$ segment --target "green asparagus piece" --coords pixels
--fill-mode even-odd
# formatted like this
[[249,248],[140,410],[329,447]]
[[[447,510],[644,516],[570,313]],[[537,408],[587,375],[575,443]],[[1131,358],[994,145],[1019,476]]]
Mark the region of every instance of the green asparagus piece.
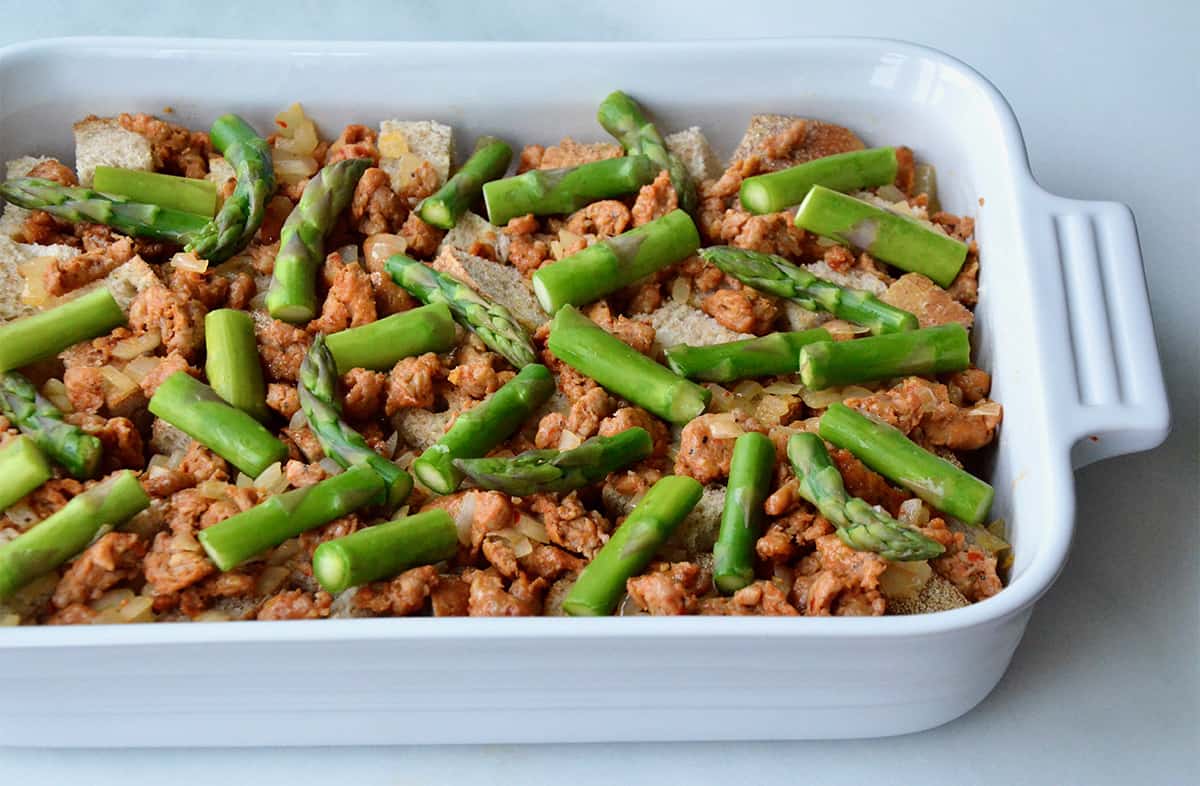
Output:
[[653,160],[658,170],[666,169],[669,174],[681,208],[692,214],[699,204],[696,187],[686,167],[678,157],[670,153],[660,132],[646,117],[640,106],[629,96],[621,91],[615,91],[606,97],[599,107],[597,115],[599,123],[622,144],[628,154],[646,156]]
[[662,217],[612,238],[598,242],[562,259],[539,268],[533,275],[533,288],[543,308],[551,315],[564,305],[584,305],[629,285],[695,253],[700,243],[698,232],[691,218],[683,210],[675,210]]
[[0,546],[0,599],[6,598],[31,581],[52,571],[79,553],[104,532],[122,523],[147,507],[150,501],[134,472],[122,470],[74,497],[63,507],[13,540]]
[[413,485],[411,476],[392,461],[376,453],[356,430],[340,418],[341,404],[336,392],[337,380],[335,362],[322,334],[317,334],[300,368],[298,391],[301,406],[310,427],[326,454],[344,468],[361,464],[371,467],[384,481],[388,490],[386,502],[389,509],[396,507],[409,495]]
[[994,490],[990,485],[943,459],[921,448],[897,429],[871,419],[840,403],[830,405],[821,419],[819,428],[821,436],[830,442],[851,452],[868,466],[888,479],[908,489],[935,508],[970,524],[980,524],[986,519],[994,497]]
[[803,384],[813,390],[911,375],[930,375],[964,370],[969,366],[970,346],[967,330],[958,322],[903,333],[875,336],[846,341],[822,341],[807,345],[800,352],[799,370]]
[[223,571],[227,571],[265,551],[305,532],[381,500],[386,494],[384,481],[371,467],[360,465],[311,485],[269,497],[265,502],[200,531],[198,540],[214,563]]
[[525,497],[536,493],[570,491],[603,479],[611,472],[649,456],[653,450],[651,436],[643,429],[634,427],[609,437],[599,436],[592,437],[573,449],[562,451],[551,449],[527,451],[509,458],[488,458],[454,459],[454,465],[481,488],[502,491],[512,496]]
[[626,588],[626,581],[644,569],[672,532],[696,505],[703,493],[703,487],[693,478],[680,475],[664,476],[651,488],[583,571],[566,596],[562,608],[569,616],[604,616],[612,614]]
[[450,428],[438,442],[428,448],[412,463],[412,472],[427,488],[439,494],[448,494],[457,489],[463,478],[463,472],[455,466],[455,459],[480,457],[512,435],[526,419],[553,394],[556,384],[553,375],[541,364],[529,364],[487,399],[459,415]]
[[13,321],[0,327],[0,372],[22,367],[36,361],[51,357],[77,343],[103,335],[126,322],[125,314],[107,288],[100,287],[46,310]]
[[399,359],[429,352],[445,352],[455,345],[456,329],[451,312],[444,303],[433,303],[386,317],[377,321],[329,335],[325,341],[335,360],[338,374],[345,374],[355,367],[382,371],[391,369]]
[[512,157],[512,149],[506,142],[486,135],[479,140],[472,155],[457,173],[450,178],[436,193],[424,199],[415,210],[421,219],[433,226],[448,230],[454,227],[458,219],[479,197],[485,184],[502,176],[507,169]]
[[93,188],[100,192],[125,198],[129,200],[199,215],[208,218],[214,217],[217,207],[216,183],[206,179],[192,178],[106,166],[96,166],[93,177]]
[[63,186],[51,180],[26,177],[7,180],[0,184],[0,197],[13,204],[26,208],[45,211],[56,218],[76,223],[87,222],[109,226],[127,235],[147,238],[181,244],[186,243],[209,222],[202,216],[149,204],[133,202],[123,197],[110,196],[89,188]]
[[914,168],[914,179],[911,193],[918,194],[925,194],[927,198],[926,211],[931,216],[940,211],[940,205],[938,194],[936,168],[929,164],[917,164]]
[[289,322],[305,322],[315,317],[318,310],[316,282],[320,268],[325,259],[324,239],[352,198],[358,181],[364,171],[371,166],[370,158],[344,159],[321,169],[306,185],[299,201],[288,216],[280,232],[280,243],[266,300],[268,311],[273,318]]
[[963,265],[968,249],[965,243],[928,227],[912,218],[889,211],[855,198],[821,186],[814,186],[798,208],[794,224],[804,229],[866,251],[875,257],[907,271],[923,274],[945,288],[951,284]]
[[746,432],[735,441],[719,534],[713,550],[714,559],[713,572],[714,583],[721,592],[729,594],[753,582],[756,541],[761,534],[764,517],[763,505],[769,493],[775,462],[775,448],[771,440],[759,432]]
[[52,470],[45,456],[30,437],[21,435],[11,439],[5,447],[0,450],[0,510],[5,510],[51,477]]
[[394,282],[425,303],[444,303],[460,323],[477,334],[483,342],[503,356],[517,369],[537,362],[537,355],[529,335],[507,308],[482,296],[465,284],[422,263],[401,254],[395,254],[386,261],[385,269]]
[[150,412],[179,429],[227,460],[248,476],[257,477],[271,464],[287,460],[287,447],[249,414],[229,404],[210,387],[192,377],[182,370],[167,377],[159,386],[149,401]]
[[545,215],[570,213],[598,200],[622,196],[634,192],[653,181],[659,170],[658,166],[646,156],[634,155],[586,163],[576,167],[527,171],[522,174],[486,183],[482,189],[489,220],[494,225],[503,225],[513,218],[528,214]]
[[817,507],[823,516],[836,526],[839,538],[848,546],[857,550],[874,552],[891,561],[918,561],[937,557],[945,551],[942,545],[894,519],[885,512],[870,505],[860,498],[846,496],[841,474],[831,460],[820,437],[811,433],[801,432],[792,435],[788,442],[787,453],[797,478],[800,495]]
[[839,318],[868,327],[875,334],[901,332],[916,329],[920,324],[914,315],[883,302],[869,292],[842,287],[818,277],[778,256],[727,246],[717,246],[704,249],[699,253],[702,258],[752,288],[791,300],[807,310],[828,312]]
[[40,394],[29,380],[17,372],[0,373],[0,411],[25,434],[29,436],[41,450],[65,468],[74,478],[85,479],[93,477],[98,469],[102,454],[102,446],[99,439],[74,425],[64,422],[62,413],[50,402]]
[[672,423],[683,425],[703,412],[711,396],[711,391],[677,375],[637,351],[605,331],[573,307],[565,306],[554,316],[547,345],[556,357],[612,392]]
[[741,205],[752,214],[774,213],[800,203],[815,184],[839,191],[850,191],[893,183],[896,179],[898,164],[894,147],[881,147],[835,154],[811,160],[789,168],[744,179],[739,194]]
[[320,544],[312,556],[312,574],[326,591],[337,594],[351,587],[395,576],[413,567],[434,563],[454,557],[458,544],[455,522],[444,509],[436,508],[418,514],[378,525]]
[[213,146],[235,169],[236,185],[232,194],[225,200],[216,216],[190,238],[186,250],[201,258],[214,262],[220,262],[232,256],[252,239],[261,224],[265,214],[265,203],[275,189],[275,180],[270,147],[245,121],[236,115],[228,114],[216,119],[210,130],[210,138]]
[[688,378],[717,382],[728,382],[748,378],[798,373],[801,348],[810,343],[833,340],[831,336],[823,327],[806,331],[774,333],[757,338],[705,346],[675,345],[665,350],[666,362],[674,372]]
[[212,388],[225,401],[260,420],[265,420],[269,415],[265,398],[266,389],[256,343],[253,320],[249,313],[232,309],[218,309],[208,313],[205,318],[206,363],[205,373]]

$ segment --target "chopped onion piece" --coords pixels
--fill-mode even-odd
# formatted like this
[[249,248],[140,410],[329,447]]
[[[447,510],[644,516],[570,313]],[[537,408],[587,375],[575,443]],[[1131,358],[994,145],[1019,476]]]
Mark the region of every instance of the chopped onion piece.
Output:
[[902,202],[906,200],[906,196],[893,184],[886,184],[878,188],[876,193],[881,198],[893,202]]
[[616,616],[647,616],[648,612],[642,609],[627,592],[617,606]]
[[50,378],[44,383],[41,390],[42,394],[64,413],[70,413],[74,412],[74,408],[67,393],[64,383],[60,380],[55,378]]
[[257,578],[255,588],[257,595],[271,595],[278,591],[291,574],[291,569],[282,565],[268,565]]
[[294,184],[314,175],[318,168],[317,162],[312,157],[296,158],[281,158],[276,155],[273,165],[276,176],[279,181],[286,184]]
[[670,290],[671,299],[676,302],[686,304],[690,297],[692,290],[692,284],[691,279],[685,276],[678,276],[672,282]]
[[230,615],[223,611],[215,609],[209,609],[191,618],[192,622],[222,622],[231,620]]
[[327,456],[321,459],[318,464],[326,473],[331,476],[339,474],[345,470],[339,464],[331,458]]
[[415,459],[417,454],[411,451],[407,451],[396,457],[393,462],[403,469],[407,470]]
[[[212,480],[208,480],[198,485],[197,489],[204,497],[215,500],[224,498],[228,495],[227,488],[228,484],[222,481]],[[239,473],[237,486],[243,487],[242,479],[245,478],[246,482],[245,488],[249,486],[250,479],[243,474]]]
[[399,436],[398,431],[394,431],[385,442],[383,446],[382,455],[389,459],[393,458],[398,444]]
[[132,600],[135,596],[131,589],[115,589],[107,592],[91,603],[91,608],[96,611],[100,611],[117,607]]
[[50,298],[44,282],[46,270],[58,260],[52,256],[41,256],[29,260],[18,265],[17,269],[24,281],[24,284],[20,299],[23,304],[34,306],[40,306],[47,302]]
[[985,400],[977,403],[965,413],[969,416],[978,416],[1001,417],[1003,410],[1001,405],[997,402],[989,400]]
[[738,421],[734,413],[730,412],[716,415],[709,420],[709,426],[710,432],[713,438],[721,439],[736,438],[746,431]]
[[6,512],[7,517],[18,529],[23,530],[27,529],[40,520],[40,518],[29,503],[23,499],[18,501],[9,507]]
[[569,450],[579,446],[582,442],[579,436],[569,430],[564,429],[557,446],[558,450]]
[[341,260],[346,263],[355,262],[359,261],[359,256],[358,247],[353,244],[348,244],[338,248],[337,252]]
[[271,494],[281,493],[287,489],[288,484],[280,462],[274,462],[265,469],[254,480],[252,486]]
[[375,271],[381,271],[387,259],[397,253],[405,253],[407,249],[407,240],[399,235],[387,233],[377,233],[369,236],[363,241],[363,253],[368,269]]
[[153,608],[153,599],[146,596],[135,596],[117,610],[122,621],[126,623],[146,623],[154,621]]
[[121,371],[110,365],[106,365],[99,368],[104,379],[105,395],[106,401],[110,403],[118,402],[132,395],[140,392],[140,387],[137,381]]
[[175,268],[192,272],[203,273],[207,271],[208,267],[208,260],[197,257],[194,253],[188,252],[178,252],[171,257],[171,263]]
[[792,411],[794,399],[773,395],[764,395],[759,400],[754,410],[755,417],[761,423],[766,426],[776,425],[782,423],[783,419]]
[[254,479],[245,474],[246,473],[239,472],[236,477],[235,484],[238,488],[252,488],[254,485]]
[[767,394],[778,395],[795,395],[799,394],[804,390],[804,386],[798,382],[781,380],[777,380],[763,388],[763,392]]
[[923,526],[929,523],[930,517],[930,512],[923,501],[918,498],[912,498],[901,503],[899,511],[899,520],[902,522],[911,526]]
[[929,580],[932,574],[932,570],[927,561],[913,561],[909,562],[889,562],[887,567],[879,578],[879,584],[882,592],[888,599],[905,598],[911,598],[918,594]]
[[471,530],[476,508],[476,493],[468,493],[463,496],[461,504],[454,518],[459,542],[465,545],[471,544]]
[[824,322],[822,325],[830,334],[834,340],[847,340],[859,335],[863,335],[869,332],[869,328],[842,320],[835,319]]
[[805,389],[801,394],[801,398],[807,406],[813,409],[826,409],[830,404],[841,402],[847,399],[869,396],[873,392],[868,389],[857,386],[848,386],[840,388],[830,388],[819,391]]
[[288,427],[293,430],[302,428],[307,425],[307,420],[302,409],[297,409],[297,410],[290,419]]
[[268,565],[281,565],[288,562],[301,553],[301,544],[298,538],[293,538],[288,540],[270,552],[266,561]]
[[19,626],[21,621],[20,615],[13,613],[6,613],[4,614],[0,614],[0,627]]
[[515,529],[519,531],[528,538],[539,543],[549,543],[549,538],[546,528],[543,522],[522,512],[515,525]]
[[752,400],[763,394],[763,386],[759,383],[753,380],[743,380],[733,387],[733,391],[734,395],[745,399]]
[[714,383],[705,383],[704,386],[711,391],[710,409],[717,412],[727,412],[733,409],[737,402],[733,394],[723,387]]
[[125,374],[139,383],[156,370],[163,359],[147,355],[142,355],[135,358],[126,364],[123,370]]
[[113,346],[112,355],[116,358],[122,360],[131,360],[154,350],[161,345],[161,334],[156,328],[142,334],[121,340]]

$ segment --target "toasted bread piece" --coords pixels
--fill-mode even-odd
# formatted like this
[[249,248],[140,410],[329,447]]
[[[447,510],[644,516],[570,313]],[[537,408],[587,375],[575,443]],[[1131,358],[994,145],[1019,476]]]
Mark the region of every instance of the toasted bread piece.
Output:
[[718,177],[721,173],[721,166],[706,137],[697,125],[664,137],[668,152],[680,159],[693,179],[697,182]]
[[396,413],[392,418],[392,422],[400,437],[411,450],[418,452],[423,451],[438,441],[450,426],[454,413],[449,411],[435,413],[425,409],[405,409]]
[[79,253],[78,249],[64,245],[43,245],[18,243],[6,236],[0,236],[0,323],[31,314],[38,309],[25,302],[26,283],[18,268],[24,264],[40,257],[51,257],[62,260],[71,259]]
[[[3,213],[0,217],[0,236],[14,238],[21,232],[23,224],[31,211],[14,204],[5,203]],[[51,159],[47,157],[23,156],[5,163],[5,179],[12,179],[26,176],[36,166]]]
[[532,331],[549,319],[532,293],[521,274],[516,268],[472,255],[455,247],[444,247],[432,264],[433,268],[463,282],[482,295],[508,308],[517,321],[527,329]]
[[381,154],[379,166],[389,175],[393,190],[401,191],[412,172],[423,161],[428,161],[437,172],[440,186],[448,179],[453,158],[453,139],[451,127],[431,120],[409,121],[390,119],[381,122],[378,141]]
[[752,338],[755,336],[729,330],[699,309],[673,300],[666,303],[648,315],[648,321],[655,328],[656,334],[655,338],[657,347],[661,349],[680,344],[686,344],[694,346],[705,346]]
[[[658,553],[659,558],[673,561],[698,559],[700,555],[710,552],[717,537],[724,506],[725,486],[717,484],[705,485],[700,501],[677,527]],[[627,515],[637,506],[634,499],[618,493],[609,486],[605,486],[602,491],[602,501],[606,511],[614,519]]]
[[894,282],[881,296],[882,301],[898,308],[908,311],[916,316],[922,328],[957,322],[969,329],[972,325],[974,316],[972,312],[956,300],[944,289],[922,274],[916,273],[907,273]]
[[625,152],[620,144],[606,141],[587,143],[581,143],[568,136],[563,138],[558,144],[546,147],[538,165],[538,169],[550,169],[574,167],[587,163],[624,156]]
[[150,446],[154,452],[170,456],[173,453],[182,453],[187,451],[193,439],[182,431],[161,418],[155,418],[152,424],[151,431]]
[[205,176],[206,179],[212,182],[216,185],[219,192],[226,182],[236,177],[235,171],[233,167],[224,157],[215,155],[209,158],[209,171]]
[[962,594],[951,582],[934,573],[919,593],[912,597],[889,599],[887,605],[887,614],[903,615],[928,613],[953,609],[970,605],[969,601]]
[[[732,162],[757,156],[767,163],[770,170],[794,165],[817,158],[864,148],[864,144],[858,136],[844,127],[818,120],[807,119],[788,115],[761,114],[753,116],[742,139],[731,157]],[[804,138],[791,149],[785,158],[778,158],[770,154],[768,142],[777,135],[789,129],[799,119],[805,123]]]
[[103,279],[87,289],[102,285],[107,286],[120,307],[127,313],[134,298],[149,287],[162,285],[162,283],[150,266],[137,255],[127,262],[116,268]]
[[80,185],[91,186],[95,166],[104,165],[136,170],[153,171],[154,165],[151,143],[141,135],[123,128],[116,118],[99,118],[92,116],[74,124],[76,170]]
[[485,219],[472,211],[468,211],[459,217],[454,227],[447,232],[439,246],[439,252],[443,252],[448,246],[469,253],[474,245],[478,243],[489,245],[499,254],[500,250],[500,234],[497,228]]

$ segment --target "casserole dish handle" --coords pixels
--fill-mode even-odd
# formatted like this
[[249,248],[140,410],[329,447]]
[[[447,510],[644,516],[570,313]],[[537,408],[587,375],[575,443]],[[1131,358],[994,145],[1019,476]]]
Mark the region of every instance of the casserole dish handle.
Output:
[[1042,275],[1042,284],[1052,291],[1056,288],[1066,316],[1065,330],[1054,331],[1067,345],[1062,356],[1070,360],[1050,367],[1051,390],[1062,392],[1051,401],[1053,421],[1070,450],[1073,467],[1078,468],[1102,459],[1153,448],[1164,440],[1169,430],[1169,410],[1153,327],[1135,220],[1128,206],[1115,202],[1071,200],[1045,193],[1047,206],[1041,226],[1051,237],[1042,247],[1058,249],[1059,266],[1045,266],[1041,272],[1060,271],[1060,277]]

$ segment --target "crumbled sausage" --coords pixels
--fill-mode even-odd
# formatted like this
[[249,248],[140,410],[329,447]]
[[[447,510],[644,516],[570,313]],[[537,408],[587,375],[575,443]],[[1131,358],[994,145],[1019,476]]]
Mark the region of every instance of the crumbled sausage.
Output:
[[520,569],[526,573],[543,579],[549,582],[555,580],[568,573],[576,573],[582,570],[586,562],[580,558],[556,546],[538,543],[529,554],[519,558]]
[[177,351],[171,351],[166,357],[159,360],[157,366],[138,382],[141,389],[147,398],[151,397],[164,380],[178,371],[183,371],[194,377],[199,377],[199,371],[188,363],[187,359]]
[[560,443],[561,438],[566,428],[566,418],[562,413],[552,412],[544,416],[539,422],[534,439],[535,447],[539,449],[556,448]]
[[613,412],[616,405],[614,400],[602,388],[596,387],[580,398],[573,402],[566,420],[566,429],[583,439],[593,436],[597,433],[601,421]]
[[662,170],[653,182],[641,187],[632,210],[632,219],[634,227],[641,226],[665,215],[678,208],[678,198],[667,170]]
[[440,178],[434,166],[428,161],[423,161],[410,173],[408,180],[399,188],[398,195],[414,206],[421,200],[435,193],[440,185]]
[[951,401],[960,405],[964,403],[973,404],[986,398],[990,392],[991,378],[988,373],[980,369],[972,367],[965,370],[951,374],[947,379],[947,384],[950,395]]
[[[324,452],[317,438],[307,426],[302,426],[297,428],[286,427],[281,430],[281,437],[286,444],[290,443],[289,448],[289,458],[294,459],[302,458],[309,462],[318,462],[324,457]],[[291,450],[294,445],[295,451]]]
[[1002,589],[1002,583],[997,573],[997,560],[978,546],[967,544],[964,534],[950,530],[942,518],[934,518],[925,526],[919,528],[923,534],[942,544],[946,550],[940,557],[930,560],[930,565],[936,573],[949,581],[971,602],[976,602],[996,594]]
[[453,518],[458,519],[465,504],[470,508],[470,543],[473,554],[478,552],[488,534],[510,527],[516,521],[516,513],[511,500],[506,494],[496,491],[469,490],[435,498],[422,509],[443,508]]
[[609,437],[634,427],[639,427],[645,430],[650,434],[653,444],[653,450],[652,455],[657,456],[665,455],[669,446],[670,434],[666,425],[639,407],[622,407],[603,419],[598,428],[598,435]]
[[195,536],[200,517],[212,501],[194,489],[186,489],[177,493],[170,499],[166,513],[170,530],[157,535],[144,561],[144,573],[155,597],[155,609],[172,608],[175,602],[174,594],[214,573],[217,568],[208,558]]
[[85,412],[96,413],[103,409],[106,403],[105,392],[104,375],[99,368],[89,367],[67,368],[64,373],[63,380],[67,396],[75,410]]
[[164,346],[170,351],[175,351],[190,361],[204,342],[204,319],[206,311],[203,305],[163,286],[154,285],[137,294],[130,307],[129,321],[131,328],[139,333],[157,328]]
[[262,361],[265,374],[270,381],[295,383],[298,379],[299,369],[308,350],[311,337],[303,330],[278,320],[272,320],[264,324],[260,323],[256,325],[256,335],[260,357]]
[[361,368],[353,368],[343,377],[344,393],[344,415],[351,420],[366,420],[378,416],[383,407],[388,381],[387,375]]
[[419,259],[429,259],[435,254],[446,232],[425,222],[415,213],[410,213],[398,232],[407,242],[407,250],[410,255]]
[[225,304],[226,308],[238,310],[249,310],[250,304],[257,292],[257,287],[254,277],[245,271],[240,271],[231,276],[228,294]]
[[618,200],[601,200],[590,204],[570,215],[565,226],[566,230],[579,235],[594,235],[604,238],[619,235],[628,228],[631,220],[630,209]]
[[320,464],[308,464],[295,460],[289,460],[284,467],[285,476],[290,486],[294,488],[301,488],[313,485],[328,477],[328,474]]
[[290,419],[300,408],[298,392],[296,386],[280,383],[271,383],[267,386],[266,405],[277,412],[285,418]]
[[257,620],[294,620],[323,618],[329,616],[332,599],[328,592],[320,591],[314,594],[298,589],[283,591],[267,599],[259,610],[256,616]]
[[72,562],[59,581],[52,596],[53,604],[60,609],[74,603],[84,603],[98,598],[109,589],[124,581],[131,580],[139,574],[141,561],[146,552],[146,545],[137,534],[109,532],[90,546]]
[[550,247],[546,241],[534,236],[540,227],[537,219],[530,213],[523,216],[512,218],[502,231],[509,238],[508,261],[521,272],[529,276],[551,257]]
[[397,362],[389,374],[385,412],[389,416],[404,408],[428,408],[434,404],[434,381],[441,372],[441,365],[436,353],[427,353],[421,356],[405,358]]
[[579,499],[577,492],[571,492],[558,501],[553,494],[535,494],[525,499],[531,511],[541,517],[551,542],[569,551],[590,558],[608,541],[609,522],[597,512],[587,510]]
[[651,352],[656,332],[653,326],[641,320],[628,318],[622,315],[613,316],[611,308],[605,300],[600,300],[588,306],[583,312],[599,326],[639,352],[647,355]]
[[391,188],[389,175],[383,170],[373,167],[366,170],[357,183],[351,204],[350,214],[356,228],[364,235],[396,231],[402,226],[409,213],[408,206]]
[[229,279],[219,275],[212,275],[207,271],[203,273],[180,268],[176,268],[171,271],[170,282],[170,289],[182,294],[203,304],[206,309],[212,309],[220,307],[224,302],[228,294],[230,283]]
[[486,351],[479,351],[468,343],[458,352],[458,364],[447,374],[447,380],[466,396],[476,400],[482,400],[497,390],[513,376],[512,372],[505,371],[497,372],[494,366],[501,359],[497,354]]
[[509,579],[516,578],[519,568],[515,551],[511,543],[505,538],[498,536],[486,536],[482,543],[482,553],[485,559],[504,577]]
[[522,574],[518,574],[506,592],[502,577],[493,569],[468,571],[463,578],[469,581],[468,612],[470,616],[531,616],[541,613],[542,600],[547,584],[541,577],[530,581]]
[[733,246],[769,254],[779,255],[791,258],[799,258],[804,254],[806,233],[793,223],[793,214],[787,211],[761,215],[751,215],[740,208],[728,209],[722,217],[719,232],[720,239]]
[[78,426],[84,431],[99,438],[102,446],[102,469],[107,472],[125,468],[140,469],[144,466],[143,441],[140,433],[133,422],[125,417],[105,418],[97,415],[81,412],[77,412],[65,417],[66,421]]
[[324,275],[332,281],[322,307],[321,315],[308,326],[310,331],[330,334],[376,321],[375,296],[367,271],[356,263],[342,263],[339,253],[335,252],[326,258]]
[[545,154],[545,146],[534,144],[525,146],[520,153],[518,161],[517,173],[520,174],[527,171],[540,168],[540,164]]
[[[728,477],[734,444],[739,431],[764,431],[757,422],[739,411],[731,413],[701,415],[688,423],[682,430],[680,446],[675,463],[674,472],[678,475],[687,475],[704,484]],[[730,414],[736,423],[737,429],[729,427]]]
[[886,607],[886,601],[879,589],[879,577],[887,567],[887,562],[877,554],[855,550],[844,544],[835,533],[816,538],[816,553],[801,560],[799,573],[792,590],[791,602],[810,616],[849,615],[882,615]]
[[56,159],[52,158],[37,164],[27,173],[28,177],[50,180],[64,186],[72,187],[80,185],[74,172]]
[[428,565],[407,570],[389,582],[374,582],[358,589],[353,598],[353,606],[378,614],[387,614],[393,616],[407,616],[415,614],[424,609],[426,602],[439,582],[438,574],[433,567]]
[[766,160],[762,163],[767,170],[781,169],[821,157],[863,149],[863,143],[854,133],[842,126],[818,120],[795,119],[791,124],[763,142],[762,149]]
[[128,238],[122,237],[100,249],[85,252],[68,259],[55,259],[46,269],[43,274],[43,283],[48,293],[57,296],[65,294],[102,278],[121,265],[133,258],[135,254],[134,243]]
[[653,615],[678,615],[694,613],[698,610],[701,596],[711,591],[711,576],[697,564],[689,562],[653,563],[646,573],[629,579],[626,585],[630,598],[641,608]]
[[328,166],[338,161],[359,158],[370,158],[374,164],[378,162],[380,154],[376,142],[376,132],[369,127],[357,124],[346,125],[338,137],[328,148],[324,162]]
[[440,575],[431,595],[431,610],[434,617],[456,616],[460,617],[469,615],[469,597],[470,591],[469,584],[457,576],[449,575]]
[[205,529],[253,507],[260,501],[258,491],[251,487],[228,486],[222,497],[212,502],[200,517],[199,523],[200,529]]
[[203,178],[208,171],[208,160],[211,144],[207,133],[195,132],[181,126],[141,113],[133,115],[122,113],[118,119],[121,126],[144,137],[150,142],[156,170],[192,178]]
[[1001,419],[999,406],[983,400],[969,409],[952,404],[947,386],[917,377],[908,377],[894,387],[866,397],[847,399],[845,404],[897,428],[923,445],[949,448],[953,450],[974,450],[991,443]]
[[978,301],[978,286],[979,264],[978,258],[970,252],[966,261],[958,274],[946,291],[948,295],[956,301],[968,307],[976,305]]
[[77,602],[59,610],[46,619],[46,624],[55,625],[91,624],[98,614],[87,606]]
[[882,476],[868,468],[848,450],[838,448],[830,451],[830,456],[842,476],[847,493],[852,496],[861,498],[869,504],[881,506],[893,516],[898,515],[901,503],[912,497],[911,493],[892,487]]
[[774,301],[747,288],[737,290],[729,289],[719,290],[706,297],[702,303],[702,309],[724,327],[736,332],[763,335],[769,332],[779,313],[779,307]]

